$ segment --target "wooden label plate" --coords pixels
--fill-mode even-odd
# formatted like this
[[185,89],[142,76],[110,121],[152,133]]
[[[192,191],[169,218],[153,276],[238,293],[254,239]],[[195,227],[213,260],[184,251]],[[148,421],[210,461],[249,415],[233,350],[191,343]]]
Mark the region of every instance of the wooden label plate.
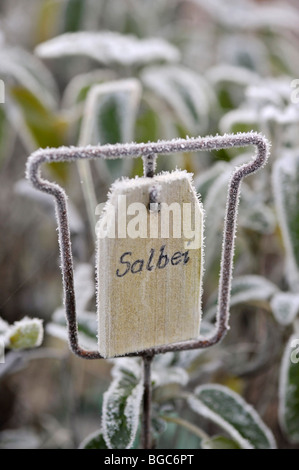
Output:
[[[113,357],[139,351],[153,347],[198,338],[199,332],[201,309],[201,298],[203,263],[202,249],[203,235],[203,209],[193,188],[191,175],[184,171],[177,171],[170,173],[163,173],[152,178],[123,179],[113,184],[107,203],[97,225],[97,301],[99,328],[99,352],[105,357]],[[150,193],[157,195],[158,203],[149,210]]]

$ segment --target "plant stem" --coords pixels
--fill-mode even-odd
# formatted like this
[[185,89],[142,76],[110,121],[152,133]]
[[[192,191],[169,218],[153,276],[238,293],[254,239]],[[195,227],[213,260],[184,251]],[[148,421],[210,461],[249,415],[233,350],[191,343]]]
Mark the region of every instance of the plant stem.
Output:
[[163,416],[160,416],[163,420],[168,422],[172,422],[183,427],[201,439],[209,439],[209,436],[201,429],[189,422],[181,418],[162,415]]
[[151,439],[151,403],[152,399],[151,380],[151,365],[154,355],[143,355],[144,373],[144,384],[143,407],[143,449],[150,449],[152,444]]

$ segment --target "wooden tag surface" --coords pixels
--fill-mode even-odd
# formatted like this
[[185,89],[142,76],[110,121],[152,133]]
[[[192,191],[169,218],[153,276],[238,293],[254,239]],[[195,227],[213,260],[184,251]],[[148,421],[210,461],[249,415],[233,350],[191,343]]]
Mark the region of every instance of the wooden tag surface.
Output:
[[[112,185],[109,199],[97,225],[97,298],[99,329],[99,352],[105,357],[112,357],[153,347],[198,338],[201,310],[202,251],[203,231],[203,211],[192,185],[191,175],[186,172],[178,170],[172,173],[164,173],[151,178],[126,179],[118,181]],[[160,205],[149,211],[149,193],[155,189]]]

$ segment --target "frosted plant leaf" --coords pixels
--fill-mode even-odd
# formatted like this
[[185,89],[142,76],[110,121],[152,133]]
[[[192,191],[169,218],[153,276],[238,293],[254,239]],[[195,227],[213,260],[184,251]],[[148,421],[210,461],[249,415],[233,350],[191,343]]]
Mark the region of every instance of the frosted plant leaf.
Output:
[[252,129],[259,121],[258,112],[254,109],[249,109],[244,107],[244,109],[240,108],[236,110],[231,111],[225,114],[221,119],[219,123],[219,128],[222,133],[228,133],[233,131],[235,126],[245,125]]
[[299,310],[299,294],[293,294],[289,292],[277,292],[273,297],[270,303],[273,314],[278,323],[283,325],[287,325],[292,324],[298,314]]
[[[224,62],[230,64],[235,67],[245,67],[250,70],[261,76],[265,76],[270,75],[270,66],[269,53],[264,41],[252,35],[249,41],[247,36],[242,33],[237,32],[227,35],[223,35],[222,39],[218,46],[217,54],[216,58],[217,62]],[[257,81],[253,80],[250,84],[253,84]]]
[[[253,305],[259,305],[268,304],[272,296],[280,291],[274,284],[262,276],[254,275],[246,275],[244,276],[235,277],[232,282],[230,305],[231,307],[239,304],[247,303]],[[208,302],[209,307],[206,312],[205,319],[213,317],[216,312],[217,294],[213,294],[212,298]]]
[[69,83],[66,88],[63,95],[62,102],[62,108],[68,109],[75,105],[80,103],[84,101],[90,88],[95,85],[99,84],[116,79],[115,73],[111,70],[106,70],[99,69],[83,74],[76,75]]
[[248,0],[229,0],[225,2],[221,0],[211,0],[207,2],[204,0],[191,0],[209,13],[216,22],[224,25],[234,30],[257,30],[269,27],[274,28],[279,28],[296,29],[299,22],[299,15],[296,9],[284,3],[277,3],[274,5],[266,5],[256,4]]
[[264,107],[265,104],[271,104],[278,107],[282,107],[289,103],[290,99],[290,86],[291,78],[287,77],[271,78],[266,78],[262,80],[257,84],[251,84],[247,89],[245,94],[249,102],[261,103]]
[[287,125],[294,124],[299,122],[299,112],[296,106],[292,105],[288,106],[283,110],[278,110],[274,106],[265,106],[261,113],[261,119],[265,121],[273,121],[278,123],[282,125]]
[[246,206],[246,211],[244,211],[244,207],[245,206],[241,205],[240,217],[239,222],[240,226],[259,233],[267,235],[274,233],[276,224],[275,216],[270,208],[263,204],[256,204],[252,206]]
[[189,378],[188,374],[183,368],[177,367],[156,367],[158,366],[152,368],[152,382],[154,383],[154,387],[161,387],[165,385],[172,384],[179,384],[183,386],[187,385]]
[[[108,143],[112,144],[132,141],[134,137],[134,129],[141,96],[141,87],[139,81],[135,79],[126,79],[93,86],[88,95],[85,107],[80,134],[80,145],[95,144],[101,143],[103,145]],[[108,168],[114,178],[128,172],[132,164],[131,160],[121,160],[99,162],[98,168],[104,166]]]
[[194,181],[194,185],[198,194],[200,194],[201,199],[204,201],[207,195],[210,188],[217,178],[219,177],[226,171],[231,167],[227,162],[220,161],[215,163],[208,169],[202,172],[196,177]]
[[298,49],[297,44],[292,41],[291,37],[273,36],[271,40],[268,42],[267,46],[273,57],[277,58],[282,61],[291,76],[296,77],[298,72],[297,68],[297,64],[299,61],[299,53]]
[[113,378],[118,379],[125,375],[132,377],[133,379],[140,380],[140,379],[142,375],[142,370],[140,364],[140,360],[137,358],[129,358],[125,357],[123,358],[119,358],[110,360],[115,364],[115,365],[111,373]]
[[207,71],[206,76],[211,83],[216,86],[222,83],[230,83],[244,87],[260,82],[260,78],[258,74],[244,67],[235,66],[227,64],[221,64],[215,66],[211,68]]
[[299,211],[299,207],[298,203],[299,197],[299,149],[289,153],[287,153],[275,162],[272,176],[272,184],[277,215],[278,222],[281,229],[286,256],[286,274],[291,289],[295,292],[299,290],[299,233],[298,229]]
[[93,268],[90,264],[86,263],[81,263],[76,266],[74,273],[74,283],[76,295],[76,302],[77,310],[83,312],[87,309],[89,301],[91,300],[95,293],[94,278]]
[[128,374],[119,374],[112,382],[109,388],[104,394],[103,400],[102,421],[103,435],[108,448],[114,449],[131,448],[134,442],[138,427],[139,421],[140,411],[143,394],[143,382],[132,375]]
[[40,346],[42,342],[43,338],[43,329],[42,320],[35,318],[32,319],[25,316],[23,319],[14,323],[9,329],[7,333],[7,344],[10,349],[21,349],[32,348]]
[[[93,273],[93,267],[87,263],[79,263],[74,270],[74,283],[76,295],[77,321],[78,326],[79,342],[87,349],[92,350],[97,347],[97,318],[96,313],[87,311],[88,304],[94,295],[95,291]],[[48,323],[46,327],[47,334],[62,340],[68,342],[67,326],[65,312],[64,307],[60,307],[55,310],[52,316],[52,322]]]
[[203,133],[207,130],[209,115],[211,104],[211,91],[209,86],[205,79],[193,71],[182,66],[162,66],[158,67],[149,67],[143,70],[141,74],[141,79],[145,86],[154,91],[157,95],[165,100],[173,109],[181,123],[187,130],[193,134]]
[[37,46],[36,50],[36,54],[42,58],[54,58],[72,56],[87,56],[105,65],[109,65],[116,64],[124,66],[130,66],[146,64],[162,60],[170,62],[177,62],[180,58],[179,51],[165,40],[159,38],[141,39],[131,35],[122,35],[118,33],[109,31],[102,31],[100,32],[89,32],[67,33],[56,37]]
[[299,338],[292,334],[286,346],[281,364],[279,388],[279,417],[280,425],[285,434],[292,443],[299,443],[299,430],[298,426],[299,414],[299,377],[298,373],[299,353]]
[[4,334],[5,336],[9,328],[9,324],[4,320],[0,317],[0,338],[4,337]]
[[[95,313],[91,312],[81,311],[77,311],[78,332],[80,340],[80,344],[87,348],[91,350],[97,348],[97,318]],[[46,330],[47,334],[62,340],[68,343],[68,338],[66,322],[65,312],[64,308],[58,308],[53,314],[52,321],[46,325]]]
[[[15,193],[20,196],[24,196],[29,199],[33,201],[37,201],[42,207],[43,212],[52,217],[56,221],[55,210],[53,205],[53,201],[52,196],[41,192],[36,189],[25,179],[21,179],[15,183],[14,188]],[[76,208],[72,201],[68,200],[68,206],[69,224],[71,233],[82,233],[85,229],[83,221],[80,214]],[[38,205],[35,207],[39,207]]]
[[187,401],[192,410],[204,417],[212,421],[226,431],[231,437],[235,441],[239,444],[241,448],[250,449],[268,449],[277,447],[272,433],[269,428],[265,425],[258,414],[253,407],[246,403],[242,397],[226,387],[219,385],[204,385],[196,388],[193,395],[189,396]]
[[[69,341],[66,324],[63,326],[57,323],[51,322],[46,325],[46,332],[47,334],[65,342],[68,343]],[[97,347],[96,332],[93,337],[81,331],[80,330],[78,334],[79,338],[79,342],[82,347],[86,349],[91,351],[96,349]]]
[[27,428],[12,429],[6,430],[0,432],[0,449],[36,449],[40,448],[41,442],[41,437],[37,433]]
[[54,110],[57,106],[57,98],[58,94],[55,82],[50,73],[42,63],[35,57],[24,50],[16,48],[3,48],[0,52],[0,73],[1,77],[5,76],[12,77],[18,84],[27,89],[43,103],[47,107]]
[[[139,104],[141,93],[140,83],[135,79],[127,79],[96,85],[91,90],[88,96],[84,113],[80,141],[90,144],[96,144],[100,142],[102,146],[107,143],[111,144],[125,142],[132,140],[135,120]],[[118,128],[110,130],[110,127],[116,126]],[[108,111],[110,119],[106,119]]]
[[206,241],[205,252],[205,268],[207,271],[217,257],[220,257],[223,229],[227,195],[227,190],[230,178],[234,167],[244,163],[250,158],[246,152],[240,156],[232,160],[227,166],[227,170],[220,173],[210,186],[205,197],[205,237]]
[[170,367],[175,364],[176,366],[176,353],[174,352],[167,352],[167,353],[159,355],[156,355],[154,362],[154,366],[165,368]]
[[83,440],[79,446],[79,449],[108,449],[103,436],[102,430],[101,429],[95,431],[89,435]]
[[214,436],[214,437],[207,439],[203,439],[201,442],[201,448],[204,449],[240,449],[240,447],[237,442],[233,440],[223,436]]
[[272,209],[267,206],[263,201],[264,197],[263,194],[259,195],[253,190],[245,183],[242,188],[242,195],[240,203],[240,207],[239,224],[244,228],[255,231],[259,233],[266,234],[272,234],[276,227],[276,219]]

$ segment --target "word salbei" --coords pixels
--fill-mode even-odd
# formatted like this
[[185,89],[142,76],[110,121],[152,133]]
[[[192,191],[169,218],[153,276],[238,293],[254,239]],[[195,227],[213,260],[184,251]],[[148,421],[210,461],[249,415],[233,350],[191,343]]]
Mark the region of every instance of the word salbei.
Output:
[[126,267],[122,269],[118,268],[116,271],[116,277],[124,277],[128,273],[136,274],[142,272],[143,270],[152,271],[156,268],[163,269],[167,266],[176,266],[181,263],[184,265],[186,265],[190,259],[188,255],[189,255],[189,251],[184,252],[176,251],[171,257],[164,253],[166,245],[162,245],[160,249],[158,260],[156,262],[155,257],[156,253],[154,248],[151,248],[149,256],[147,260],[142,259],[138,259],[131,263],[132,252],[124,252],[119,259],[119,263]]

